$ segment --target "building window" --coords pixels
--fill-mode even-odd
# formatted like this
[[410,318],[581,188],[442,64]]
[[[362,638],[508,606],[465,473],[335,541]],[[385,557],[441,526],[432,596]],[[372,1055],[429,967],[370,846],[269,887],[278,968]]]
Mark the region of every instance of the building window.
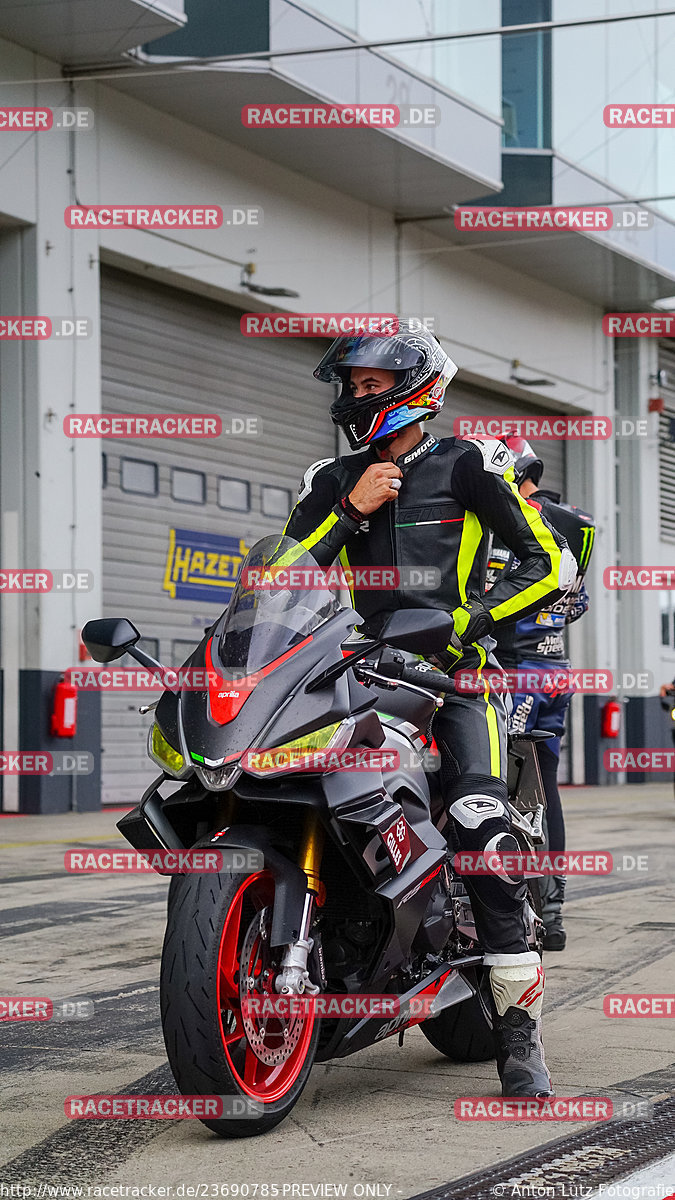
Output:
[[158,466],[154,463],[137,459],[121,458],[121,487],[123,491],[151,496],[158,494]]
[[270,486],[263,486],[262,491],[262,511],[264,515],[277,518],[285,518],[289,515],[291,507],[291,493],[289,489]]
[[250,487],[249,482],[237,479],[220,477],[218,481],[218,506],[225,509],[231,509],[241,511],[250,511]]
[[171,476],[171,494],[173,499],[180,502],[204,505],[206,498],[206,482],[205,475],[201,472],[173,468]]
[[[551,31],[537,31],[533,33],[507,36],[502,39],[502,78],[504,127],[503,143],[506,147],[525,148],[546,148],[551,146]],[[552,0],[502,0],[502,24],[506,26],[551,21]]]

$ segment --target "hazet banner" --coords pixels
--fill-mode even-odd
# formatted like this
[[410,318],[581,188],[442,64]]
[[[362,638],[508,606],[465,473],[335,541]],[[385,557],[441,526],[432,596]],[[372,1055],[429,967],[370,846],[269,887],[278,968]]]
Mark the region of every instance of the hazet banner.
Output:
[[208,532],[171,528],[169,532],[169,542],[166,561],[163,588],[175,599],[204,600],[222,605],[228,603],[243,561],[249,549],[244,540]]

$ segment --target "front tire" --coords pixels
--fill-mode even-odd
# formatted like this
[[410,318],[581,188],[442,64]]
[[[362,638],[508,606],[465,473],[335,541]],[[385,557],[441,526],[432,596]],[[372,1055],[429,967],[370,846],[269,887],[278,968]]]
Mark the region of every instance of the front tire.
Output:
[[245,1101],[254,1101],[255,1114],[202,1120],[207,1127],[222,1137],[247,1137],[264,1133],[278,1125],[294,1107],[307,1081],[315,1058],[320,1022],[312,1016],[254,1018],[242,1015],[240,983],[253,988],[249,995],[273,994],[274,959],[282,950],[271,951],[268,934],[275,893],[274,879],[266,869],[246,875],[226,873],[177,875],[171,882],[160,982],[162,1024],[169,1063],[182,1095],[213,1095],[236,1099],[241,1112]]

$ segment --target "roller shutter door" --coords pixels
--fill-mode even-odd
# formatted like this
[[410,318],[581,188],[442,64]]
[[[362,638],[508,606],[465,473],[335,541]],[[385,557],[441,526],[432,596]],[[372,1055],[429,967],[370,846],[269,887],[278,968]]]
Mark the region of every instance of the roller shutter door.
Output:
[[[239,312],[224,305],[108,268],[101,270],[103,410],[108,413],[210,413],[262,419],[262,435],[198,440],[151,438],[105,440],[103,508],[104,614],[128,616],[149,640],[144,646],[169,666],[180,665],[225,604],[208,600],[213,593],[204,582],[196,598],[182,599],[165,590],[171,528],[241,539],[248,545],[283,526],[304,471],[311,462],[335,455],[335,430],[328,415],[331,391],[311,377],[324,343],[292,339],[244,339],[239,330]],[[102,694],[103,803],[135,803],[157,771],[144,752],[151,716],[140,717],[137,710],[146,696]],[[126,656],[120,666],[134,665]]]

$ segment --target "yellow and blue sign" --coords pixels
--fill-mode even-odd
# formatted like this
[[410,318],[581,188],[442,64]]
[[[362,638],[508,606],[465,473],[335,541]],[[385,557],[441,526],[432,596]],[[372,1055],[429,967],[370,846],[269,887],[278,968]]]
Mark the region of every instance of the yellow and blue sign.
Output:
[[166,561],[163,588],[176,600],[204,600],[224,605],[228,603],[239,575],[241,566],[249,549],[244,540],[208,532],[202,532],[171,527],[169,534],[169,544]]

